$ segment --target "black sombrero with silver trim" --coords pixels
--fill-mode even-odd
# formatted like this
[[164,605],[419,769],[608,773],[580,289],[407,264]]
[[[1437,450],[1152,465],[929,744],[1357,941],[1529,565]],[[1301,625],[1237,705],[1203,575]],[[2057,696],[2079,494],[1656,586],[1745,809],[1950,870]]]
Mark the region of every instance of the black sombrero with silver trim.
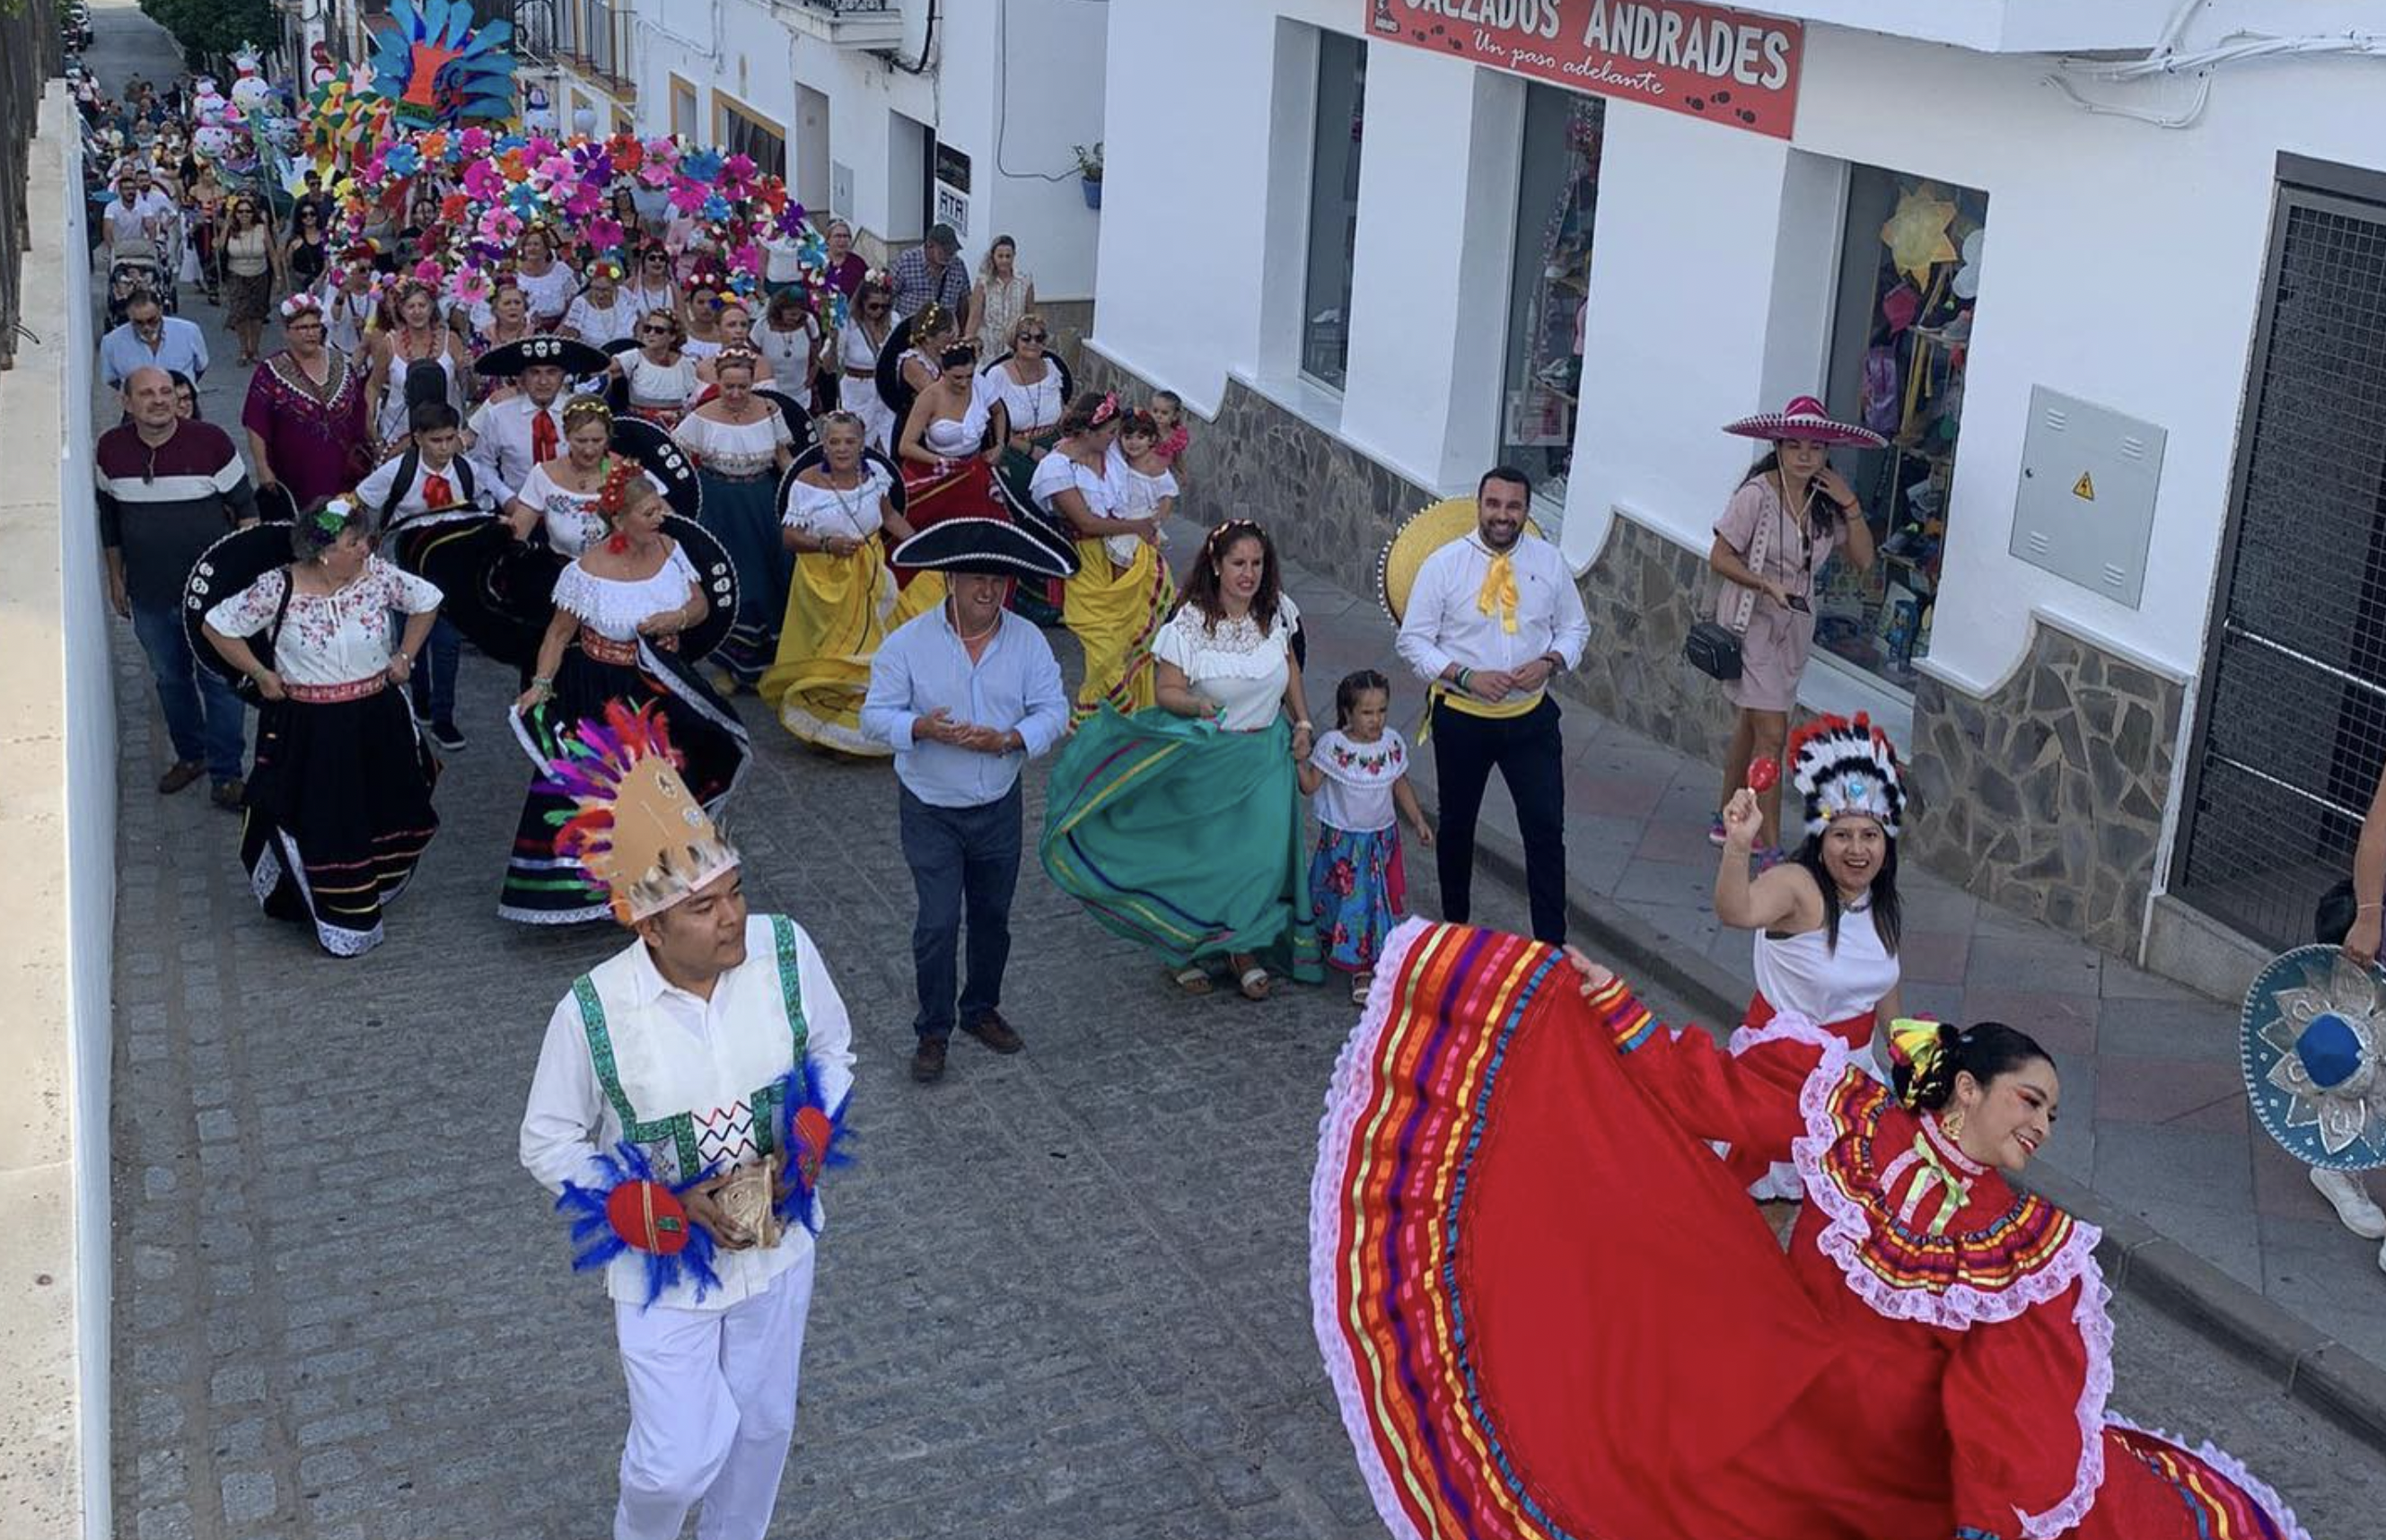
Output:
[[1074,575],[1077,566],[1073,557],[1067,560],[1049,543],[1009,521],[982,516],[948,519],[918,532],[896,547],[889,559],[898,566],[921,570],[1019,578],[1064,578]]
[[491,348],[472,367],[475,373],[487,378],[516,378],[531,366],[548,365],[559,367],[569,377],[585,377],[605,371],[611,357],[599,347],[576,340],[548,335],[536,335]]

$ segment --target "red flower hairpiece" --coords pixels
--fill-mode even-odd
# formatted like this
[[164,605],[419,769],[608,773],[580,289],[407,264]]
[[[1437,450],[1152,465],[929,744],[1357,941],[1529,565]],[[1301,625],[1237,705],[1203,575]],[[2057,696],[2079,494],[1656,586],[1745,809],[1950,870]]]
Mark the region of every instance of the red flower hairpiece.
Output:
[[1107,393],[1096,407],[1090,419],[1090,426],[1100,427],[1118,416],[1120,408],[1116,393]]

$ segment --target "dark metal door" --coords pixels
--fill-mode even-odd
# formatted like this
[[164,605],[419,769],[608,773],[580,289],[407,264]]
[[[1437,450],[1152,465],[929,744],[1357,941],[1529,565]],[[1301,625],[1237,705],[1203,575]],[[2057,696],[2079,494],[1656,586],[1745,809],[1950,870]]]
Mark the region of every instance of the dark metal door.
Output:
[[2178,896],[2245,935],[2279,948],[2309,941],[2314,901],[2350,869],[2352,849],[2386,756],[2386,205],[2291,186],[2280,188],[2215,608],[2172,886]]

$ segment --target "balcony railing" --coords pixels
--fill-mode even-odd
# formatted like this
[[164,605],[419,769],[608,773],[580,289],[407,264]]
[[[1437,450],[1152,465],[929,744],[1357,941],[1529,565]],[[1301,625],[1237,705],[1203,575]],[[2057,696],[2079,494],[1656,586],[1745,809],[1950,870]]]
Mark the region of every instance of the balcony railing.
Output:
[[780,5],[798,24],[835,45],[868,49],[898,48],[903,42],[906,9],[901,0],[779,0]]

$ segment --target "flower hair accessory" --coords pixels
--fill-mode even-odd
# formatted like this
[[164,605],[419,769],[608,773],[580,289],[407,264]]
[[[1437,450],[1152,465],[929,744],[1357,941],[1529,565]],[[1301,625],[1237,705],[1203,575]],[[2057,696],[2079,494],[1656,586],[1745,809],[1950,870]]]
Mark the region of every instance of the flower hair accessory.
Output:
[[327,542],[337,538],[358,515],[358,505],[347,497],[333,497],[307,517],[309,529]]
[[592,395],[579,394],[572,397],[564,407],[561,414],[565,430],[568,434],[578,421],[588,419],[599,420],[609,425],[614,420],[611,409],[601,398]]
[[1888,1048],[1891,1063],[1908,1071],[1899,1099],[1910,1108],[1940,1089],[1946,1077],[1949,1037],[1942,1023],[1928,1018],[1904,1018],[1894,1020],[1890,1026]]
[[1237,538],[1244,533],[1258,534],[1263,532],[1257,521],[1247,519],[1228,519],[1212,528],[1204,542],[1204,557],[1213,557],[1218,550],[1232,538]]
[[1851,720],[1835,716],[1820,717],[1791,733],[1787,755],[1794,784],[1802,798],[1802,825],[1809,837],[1822,834],[1838,817],[1859,816],[1874,819],[1890,840],[1898,837],[1906,798],[1896,752],[1885,734],[1862,713]]
[[626,275],[622,264],[610,257],[602,257],[591,262],[587,269],[587,276],[591,278],[605,277],[618,283],[623,281]]
[[319,297],[312,293],[303,292],[291,294],[281,303],[279,308],[281,316],[287,321],[305,314],[311,314],[320,318],[323,307]]
[[640,467],[632,461],[625,459],[614,464],[608,472],[596,502],[596,509],[609,527],[624,510],[627,488],[633,479],[642,473]]
[[1115,393],[1106,393],[1094,410],[1090,419],[1090,426],[1098,428],[1106,424],[1119,415],[1120,405]]

